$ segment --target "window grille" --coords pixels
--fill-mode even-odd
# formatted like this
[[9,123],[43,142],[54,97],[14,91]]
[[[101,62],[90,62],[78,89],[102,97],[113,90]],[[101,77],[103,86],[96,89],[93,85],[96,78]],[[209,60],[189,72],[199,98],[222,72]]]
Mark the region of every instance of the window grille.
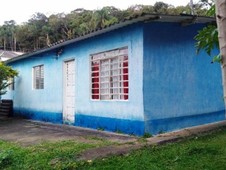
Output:
[[114,50],[110,51],[91,55],[91,84],[92,82],[91,91],[91,98],[97,100],[128,100],[129,96],[129,90],[128,59],[128,48],[121,48]]
[[33,88],[36,89],[44,89],[44,66],[42,65],[37,66],[33,67]]

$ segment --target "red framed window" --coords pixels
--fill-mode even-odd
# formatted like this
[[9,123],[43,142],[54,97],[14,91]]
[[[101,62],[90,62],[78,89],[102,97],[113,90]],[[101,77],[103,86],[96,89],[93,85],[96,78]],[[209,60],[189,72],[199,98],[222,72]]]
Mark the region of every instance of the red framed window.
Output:
[[128,52],[128,48],[126,47],[127,48],[122,48],[109,51],[91,55],[91,98],[95,100],[128,100],[129,96],[129,75]]

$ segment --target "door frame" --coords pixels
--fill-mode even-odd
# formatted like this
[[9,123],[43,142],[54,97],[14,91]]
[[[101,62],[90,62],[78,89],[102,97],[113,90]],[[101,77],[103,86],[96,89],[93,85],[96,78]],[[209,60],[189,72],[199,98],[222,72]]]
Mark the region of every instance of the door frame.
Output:
[[[63,82],[63,86],[62,93],[63,93],[62,95],[63,99],[62,106],[63,110],[62,108],[62,120],[63,124],[69,124],[68,122],[64,122],[65,104],[66,98],[66,89],[65,91],[66,87],[66,63],[72,61],[74,61],[74,86],[75,90],[74,88],[74,96],[76,92],[76,82],[75,84],[76,80],[75,81],[76,77],[76,72],[77,74],[76,69],[77,67],[75,58],[71,58],[69,59],[63,60],[62,66],[63,68],[63,78],[62,76],[63,80],[62,78]],[[75,98],[74,99],[74,122],[72,123],[75,123]]]

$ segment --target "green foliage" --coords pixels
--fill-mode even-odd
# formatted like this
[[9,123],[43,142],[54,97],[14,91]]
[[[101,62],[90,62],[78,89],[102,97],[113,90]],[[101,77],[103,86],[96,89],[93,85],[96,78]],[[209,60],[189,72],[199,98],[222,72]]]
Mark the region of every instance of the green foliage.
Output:
[[152,134],[148,133],[144,133],[143,138],[148,138],[152,137]]
[[0,167],[5,167],[11,164],[12,162],[12,158],[11,160],[13,152],[12,150],[0,150]]
[[[198,31],[198,33],[195,37],[196,42],[195,47],[196,45],[197,53],[198,53],[202,50],[203,50],[210,56],[212,56],[212,62],[216,62],[221,63],[222,59],[221,55],[220,54],[216,55],[212,55],[212,53],[211,53],[215,48],[219,49],[218,31],[217,26],[216,24],[212,24],[203,28],[202,30]],[[209,10],[208,10],[206,15],[209,16],[215,16],[215,6],[213,2],[212,1],[210,2],[207,0],[201,0],[205,3],[203,4],[207,4],[210,6]]]
[[216,62],[221,63],[222,61],[222,57],[219,53],[218,55],[214,56],[212,62]]
[[11,66],[7,66],[1,62],[0,63],[0,95],[2,95],[6,93],[6,87],[7,87],[13,82],[9,82],[9,79],[14,77],[18,75],[18,72],[10,67]]
[[122,134],[124,133],[120,130],[118,129],[117,129],[116,128],[115,133]]
[[[15,20],[7,21],[0,27],[0,48],[6,50],[10,50],[28,52],[42,48],[47,46],[58,41],[69,39],[82,35],[88,32],[108,26],[117,22],[121,22],[126,18],[132,17],[143,13],[170,14],[174,14],[178,15],[182,13],[186,14],[190,14],[191,11],[189,5],[183,6],[175,7],[169,4],[162,2],[157,2],[153,5],[141,5],[139,4],[131,6],[125,10],[121,10],[116,8],[112,6],[107,6],[97,10],[88,10],[81,8],[76,9],[68,14],[61,13],[53,14],[48,17],[41,13],[37,13],[32,16],[27,22],[20,25],[16,25]],[[202,0],[203,2],[194,5],[195,14],[200,15],[205,15],[207,8],[204,4],[208,4],[208,0]]]
[[97,130],[102,131],[106,130],[102,127],[98,127]]
[[211,55],[211,51],[215,48],[219,48],[218,37],[218,33],[216,25],[208,25],[208,26],[203,28],[203,29],[199,31],[197,35],[195,36],[195,40],[197,41],[196,43],[197,53],[201,51],[199,50],[205,50],[205,52],[209,55]]
[[96,146],[95,144],[80,143],[72,141],[64,141],[52,143],[44,143],[37,145],[25,148],[11,143],[7,142],[0,141],[0,169],[21,169],[25,170],[32,169],[75,169],[78,165],[77,157],[80,152],[86,149],[92,148]]
[[215,16],[216,12],[215,9],[215,5],[212,5],[208,11],[207,12],[207,16]]

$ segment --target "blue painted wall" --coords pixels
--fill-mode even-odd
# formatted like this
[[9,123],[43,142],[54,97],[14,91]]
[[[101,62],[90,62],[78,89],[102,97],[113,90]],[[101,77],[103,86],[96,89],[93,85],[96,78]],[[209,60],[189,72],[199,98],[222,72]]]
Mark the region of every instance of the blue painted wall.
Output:
[[161,132],[169,131],[181,128],[208,123],[225,119],[220,66],[219,64],[211,64],[211,58],[202,52],[197,56],[194,44],[195,42],[193,38],[204,25],[198,24],[183,27],[178,23],[147,23],[144,28],[144,69],[143,73],[144,79],[144,107],[145,131],[154,134]]
[[[143,99],[143,93],[142,89],[143,85],[143,26],[139,24],[129,26],[113,31],[66,46],[62,54],[58,60],[55,59],[55,52],[51,51],[9,64],[19,71],[19,76],[16,80],[15,86],[15,90],[8,93],[4,98],[12,98],[14,101],[14,106],[15,114],[21,115],[28,118],[53,122],[62,123],[63,93],[63,62],[70,59],[75,59],[75,65],[76,75],[75,80],[76,84],[75,91],[76,95],[75,100],[75,125],[94,128],[104,128],[105,130],[116,131],[140,135],[144,134]],[[90,54],[92,54],[117,48],[128,46],[129,56],[129,101],[95,101],[90,99]],[[32,67],[36,66],[44,63],[44,90],[32,90]]]
[[[75,125],[84,127],[95,128],[100,128],[111,131],[119,131],[131,134],[141,135],[145,132],[153,134],[177,129],[221,120],[225,119],[222,87],[220,67],[218,64],[210,64],[211,60],[203,51],[197,56],[195,52],[194,42],[193,38],[199,29],[205,25],[198,24],[182,27],[177,23],[155,23],[135,24],[75,43],[66,46],[60,58],[56,60],[54,50],[30,57],[10,64],[19,71],[19,76],[16,80],[15,86],[15,90],[7,93],[3,98],[12,98],[14,101],[14,110],[16,114],[27,118],[58,123],[62,123],[63,97],[63,62],[75,58],[75,69],[76,73],[75,80],[76,84],[75,91],[76,95],[75,100]],[[128,46],[129,56],[129,101],[99,101],[91,100],[90,95],[90,54],[96,53],[122,47]],[[44,72],[45,84],[43,90],[32,90],[32,68],[40,64],[44,64]]]

